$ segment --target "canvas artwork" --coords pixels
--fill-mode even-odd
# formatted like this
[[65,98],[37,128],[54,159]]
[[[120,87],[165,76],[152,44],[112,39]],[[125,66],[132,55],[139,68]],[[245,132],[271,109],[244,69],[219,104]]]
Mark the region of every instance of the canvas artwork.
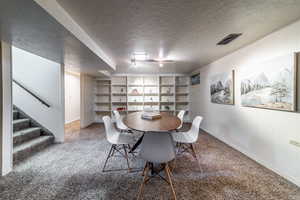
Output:
[[241,83],[241,102],[242,106],[247,106],[261,108],[280,110],[289,111],[295,111],[296,107],[295,97],[296,95],[296,65],[293,53],[288,55],[282,56],[266,62],[259,64],[252,68],[246,68],[249,70],[242,73],[246,76],[242,76]]
[[234,103],[234,71],[230,71],[232,72],[217,74],[215,76],[211,77],[210,87],[211,101],[212,103],[225,104],[233,105]]
[[190,77],[191,85],[195,85],[200,84],[200,73],[193,75]]

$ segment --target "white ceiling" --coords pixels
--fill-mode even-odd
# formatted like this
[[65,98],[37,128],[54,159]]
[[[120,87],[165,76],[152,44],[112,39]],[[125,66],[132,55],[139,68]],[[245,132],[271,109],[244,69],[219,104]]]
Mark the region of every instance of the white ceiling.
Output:
[[[167,73],[175,72],[180,73],[186,73],[191,71],[198,67],[209,63],[274,31],[299,19],[300,17],[300,0],[187,0],[183,1],[179,0],[108,0],[58,0],[58,2],[100,47],[110,55],[112,55],[117,65],[117,73],[156,73],[156,72]],[[160,69],[157,65],[150,64],[136,68],[130,67],[130,55],[136,51],[144,51],[148,53],[151,58],[158,58],[159,53],[162,52],[165,58],[177,60],[176,64],[169,64]],[[243,33],[242,36],[227,46],[216,46],[216,43],[229,33]]]
[[17,47],[53,61],[64,64],[68,70],[77,71],[93,75],[97,75],[99,70],[111,70],[111,67],[101,59],[85,45],[80,41],[71,33],[67,30],[50,15],[32,0],[0,0],[0,39],[8,42]]

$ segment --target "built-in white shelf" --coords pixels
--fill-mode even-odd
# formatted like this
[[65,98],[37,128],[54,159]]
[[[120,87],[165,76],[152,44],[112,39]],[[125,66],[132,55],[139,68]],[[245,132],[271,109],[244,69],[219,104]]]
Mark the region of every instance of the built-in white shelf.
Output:
[[[189,114],[189,87],[190,79],[188,76],[170,75],[149,75],[145,76],[135,75],[130,75],[126,76],[113,76],[109,79],[99,79],[95,80],[94,101],[95,120],[98,122],[102,122],[102,118],[104,115],[108,115],[112,116],[111,110],[118,110],[122,114],[145,110],[153,110],[167,112],[176,115],[181,110],[186,110]],[[189,119],[188,115],[185,120]]]
[[95,95],[100,96],[110,96],[110,93],[95,93]]
[[94,86],[94,103],[93,107],[94,111],[95,121],[102,121],[102,117],[106,115],[110,115],[111,113],[111,80],[107,79],[95,79]]

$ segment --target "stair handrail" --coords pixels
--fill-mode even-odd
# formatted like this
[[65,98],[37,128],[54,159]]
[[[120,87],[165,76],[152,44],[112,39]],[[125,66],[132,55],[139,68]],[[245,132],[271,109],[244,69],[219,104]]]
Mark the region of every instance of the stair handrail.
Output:
[[30,90],[23,85],[19,82],[17,80],[13,79],[14,84],[15,83],[27,92],[32,96],[35,98],[44,105],[49,108],[50,106],[46,101],[42,100],[39,96],[35,94]]

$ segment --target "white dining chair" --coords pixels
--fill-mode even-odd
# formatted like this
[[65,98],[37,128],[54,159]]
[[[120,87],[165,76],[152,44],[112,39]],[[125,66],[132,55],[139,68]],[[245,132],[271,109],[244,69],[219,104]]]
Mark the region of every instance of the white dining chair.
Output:
[[113,113],[115,117],[116,123],[117,128],[122,132],[128,132],[129,130],[129,129],[123,122],[120,114],[117,110],[113,110]]
[[183,124],[183,119],[185,114],[185,110],[180,110],[177,116],[180,120],[181,121],[180,126],[175,130],[178,131],[182,128]]
[[[159,176],[161,178],[169,184],[171,188],[174,199],[176,200],[176,195],[175,191],[171,177],[171,173],[169,165],[169,162],[175,159],[175,151],[173,142],[170,133],[164,132],[150,132],[145,134],[141,144],[140,157],[146,161],[146,164],[143,171],[143,180],[139,190],[137,199],[139,200],[142,196],[144,186],[153,176],[149,177],[149,170],[151,170],[151,174]],[[157,171],[154,170],[154,164],[161,164],[162,167],[161,170]],[[166,179],[159,172],[165,171]]]
[[194,158],[197,159],[197,156],[194,148],[193,145],[197,140],[198,138],[200,125],[203,119],[204,118],[200,116],[196,116],[193,121],[190,130],[186,132],[173,132],[172,135],[173,139],[177,144],[177,153],[182,153],[187,152],[191,153]]
[[[111,143],[111,147],[107,157],[104,164],[102,171],[105,172],[105,170],[108,160],[112,157],[118,152],[121,156],[125,158],[127,162],[128,170],[130,173],[131,168],[130,168],[128,152],[126,151],[130,149],[130,144],[134,144],[135,142],[133,135],[121,133],[120,131],[116,130],[110,117],[109,116],[105,116],[104,115],[103,120],[105,127],[106,137],[108,142]],[[124,153],[122,151],[123,149]]]

